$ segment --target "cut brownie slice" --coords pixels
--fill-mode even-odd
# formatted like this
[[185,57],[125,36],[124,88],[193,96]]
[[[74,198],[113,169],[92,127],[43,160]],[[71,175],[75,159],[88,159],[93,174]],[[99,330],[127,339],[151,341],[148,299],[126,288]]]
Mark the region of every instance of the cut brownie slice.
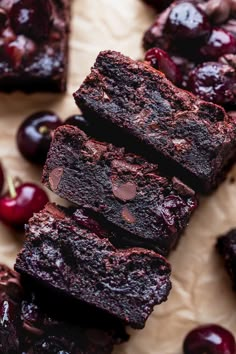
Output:
[[233,229],[226,234],[220,237],[219,238],[217,244],[217,248],[220,254],[223,256],[225,263],[226,268],[233,282],[233,285],[236,291],[236,229]]
[[64,92],[66,88],[68,56],[68,44],[69,24],[70,0],[48,0],[26,1],[22,0],[14,1],[10,1],[0,0],[1,22],[1,32],[0,39],[1,43],[0,56],[0,90],[5,91],[23,90],[27,92],[44,91]]
[[99,54],[94,67],[80,88],[74,95],[76,102],[85,114],[103,123],[110,122],[121,130],[136,138],[139,143],[148,148],[155,158],[159,159],[168,172],[177,175],[196,190],[207,192],[212,191],[224,177],[235,156],[236,148],[236,123],[234,117],[229,117],[222,107],[201,100],[186,91],[177,88],[159,72],[146,63],[137,62],[119,53],[111,51],[106,51]]
[[106,239],[102,239],[95,234],[81,227],[77,222],[76,218],[70,210],[50,204],[48,204],[44,210],[34,216],[30,221],[26,234],[27,238],[23,249],[16,259],[15,269],[19,272],[32,278],[51,288],[58,290],[63,294],[94,306],[115,316],[135,328],[143,328],[148,317],[153,310],[154,306],[166,300],[171,288],[170,277],[170,266],[164,258],[154,252],[138,248],[132,248],[128,250],[118,250]]
[[[69,304],[60,298],[59,294],[50,293],[41,288],[36,291],[27,286],[26,281],[21,281],[18,274],[3,265],[0,265],[0,354],[7,354],[19,353],[38,354],[66,353],[75,354],[111,354],[114,344],[118,344],[128,338],[121,324],[114,319],[106,319],[103,314],[103,321],[101,321],[101,314],[88,310],[86,306],[82,308],[76,307],[74,303]],[[94,316],[99,316],[100,327],[94,324]],[[106,323],[104,328],[104,319]]]
[[70,126],[62,126],[55,132],[44,170],[43,177],[43,183],[58,195],[84,208],[97,213],[104,219],[118,228],[117,232],[121,242],[136,246],[142,245],[155,250],[166,256],[176,244],[191,215],[197,204],[194,192],[175,178],[172,180],[162,176],[158,171],[158,166],[148,162],[140,156],[125,152],[124,148],[120,148],[113,145],[88,138],[86,134],[76,127]]

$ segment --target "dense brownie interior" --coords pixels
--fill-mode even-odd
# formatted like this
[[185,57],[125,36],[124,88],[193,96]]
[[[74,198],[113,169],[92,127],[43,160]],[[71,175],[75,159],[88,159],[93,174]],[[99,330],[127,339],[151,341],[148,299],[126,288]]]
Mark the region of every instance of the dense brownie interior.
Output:
[[234,118],[228,116],[222,107],[198,99],[190,93],[177,88],[159,72],[146,63],[137,62],[116,52],[106,51],[99,54],[90,75],[86,79],[80,88],[74,95],[76,102],[85,114],[93,119],[100,120],[101,124],[108,122],[120,128],[131,136],[137,138],[139,142],[149,147],[158,161],[165,165],[166,169],[169,173],[175,173],[194,188],[201,191],[208,192],[215,188],[224,177],[234,158],[236,129]]
[[[5,266],[0,265],[0,350],[0,354],[50,354],[54,353],[87,354],[111,354],[113,346],[128,338],[121,323],[115,319],[109,318],[105,315],[85,306],[79,306],[73,302],[68,303],[58,295],[48,291],[44,288],[39,288],[32,286],[32,282],[29,282],[25,279],[20,279],[19,275]],[[101,319],[95,323],[94,317]]]
[[169,179],[160,174],[157,165],[149,163],[141,157],[130,153],[126,153],[125,149],[89,138],[78,128],[71,126],[64,126],[55,131],[52,144],[44,170],[43,183],[58,195],[82,207],[94,212],[118,228],[117,232],[120,243],[139,246],[141,244],[148,248],[154,249],[166,256],[176,244],[180,234],[186,226],[191,215],[197,204],[195,195],[193,191],[175,178]]
[[170,266],[164,258],[152,251],[148,251],[140,248],[132,248],[128,250],[117,250],[107,239],[103,239],[79,225],[71,212],[64,208],[48,204],[43,211],[37,214],[30,220],[26,235],[26,241],[22,250],[16,259],[15,269],[21,273],[37,280],[41,283],[66,295],[94,306],[114,315],[135,328],[143,328],[147,319],[155,305],[167,300],[171,285],[169,278],[170,274]]

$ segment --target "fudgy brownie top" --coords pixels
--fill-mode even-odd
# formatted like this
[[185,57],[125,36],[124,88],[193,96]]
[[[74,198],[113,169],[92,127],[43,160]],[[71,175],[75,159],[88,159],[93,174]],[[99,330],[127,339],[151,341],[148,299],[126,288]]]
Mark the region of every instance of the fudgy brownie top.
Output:
[[196,188],[207,190],[214,188],[225,166],[234,154],[235,148],[236,127],[235,120],[227,115],[223,108],[214,104],[202,101],[186,91],[177,88],[158,71],[146,63],[135,61],[117,52],[111,51],[106,51],[99,54],[90,75],[86,79],[78,91],[74,94],[75,100],[84,113],[98,120],[111,122],[136,138],[141,142],[150,147],[158,154],[167,158],[166,163],[167,167],[184,178]]
[[[67,61],[69,22],[69,14],[70,0],[39,0],[35,1],[31,0],[0,0],[0,81],[1,89],[6,90],[24,89],[29,91],[46,90],[52,89],[61,91],[65,90],[66,83]],[[47,87],[40,86],[42,79],[49,79]],[[36,80],[34,85],[33,79]],[[37,88],[37,81],[39,85]]]
[[236,229],[233,229],[229,231],[229,232],[222,236],[218,238],[217,246],[218,252],[222,255],[225,262],[225,265],[228,272],[233,282],[233,285],[236,291]]
[[[33,290],[32,283],[28,284],[27,280],[21,279],[18,274],[4,265],[0,265],[0,354],[7,354],[13,353],[22,354],[40,354],[65,353],[76,354],[80,353],[87,354],[110,354],[115,343],[117,344],[128,338],[121,324],[113,319],[106,319],[103,314],[94,312],[86,306],[80,307],[73,303],[69,303],[58,294],[52,293],[43,288],[37,288]],[[98,316],[97,324],[94,320],[94,317]]]
[[106,239],[101,239],[95,234],[81,227],[71,213],[67,214],[67,210],[61,207],[59,208],[49,203],[42,212],[35,214],[30,221],[26,234],[26,240],[23,249],[16,259],[15,270],[34,279],[50,288],[56,289],[69,297],[82,301],[114,315],[135,328],[143,328],[147,318],[153,310],[153,306],[167,300],[171,285],[169,278],[170,274],[170,266],[164,258],[152,251],[136,248],[125,250],[118,250]]
[[191,215],[197,205],[195,193],[188,187],[176,178],[171,179],[163,176],[158,170],[158,165],[149,162],[140,156],[127,152],[124,148],[120,148],[113,145],[90,138],[75,126],[63,126],[54,132],[54,137],[43,174],[43,183],[60,196],[82,207],[93,211],[103,217],[107,221],[118,227],[116,241],[120,241],[120,246],[132,244],[136,246],[142,245],[147,248],[154,249],[166,256],[177,241],[179,235],[186,226]]

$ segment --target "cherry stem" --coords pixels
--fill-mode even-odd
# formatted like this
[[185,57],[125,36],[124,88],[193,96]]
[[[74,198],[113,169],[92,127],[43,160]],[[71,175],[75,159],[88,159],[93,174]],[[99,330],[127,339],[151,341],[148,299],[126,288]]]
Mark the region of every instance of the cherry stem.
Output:
[[11,176],[7,175],[7,182],[9,190],[10,197],[14,199],[17,196],[15,186],[13,180]]

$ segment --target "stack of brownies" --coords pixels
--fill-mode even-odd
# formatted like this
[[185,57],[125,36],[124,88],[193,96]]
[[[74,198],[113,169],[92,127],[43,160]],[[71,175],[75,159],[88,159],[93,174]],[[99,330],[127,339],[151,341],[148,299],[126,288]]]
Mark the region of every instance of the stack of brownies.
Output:
[[[70,208],[49,204],[31,219],[26,229],[26,242],[16,261],[15,270],[32,283],[62,298],[65,304],[72,302],[100,312],[102,318],[107,316],[137,329],[142,329],[154,306],[166,300],[171,289],[169,264],[164,257],[175,247],[197,204],[196,192],[210,193],[224,178],[233,161],[236,149],[236,123],[221,107],[198,99],[191,94],[175,87],[165,76],[145,63],[134,61],[117,52],[107,51],[100,53],[91,72],[74,96],[77,104],[89,120],[103,132],[100,136],[90,137],[77,127],[65,125],[55,131],[43,174],[43,183],[55,193],[73,204]],[[93,351],[85,350],[80,353],[110,353],[112,345],[107,348],[99,346]]]

